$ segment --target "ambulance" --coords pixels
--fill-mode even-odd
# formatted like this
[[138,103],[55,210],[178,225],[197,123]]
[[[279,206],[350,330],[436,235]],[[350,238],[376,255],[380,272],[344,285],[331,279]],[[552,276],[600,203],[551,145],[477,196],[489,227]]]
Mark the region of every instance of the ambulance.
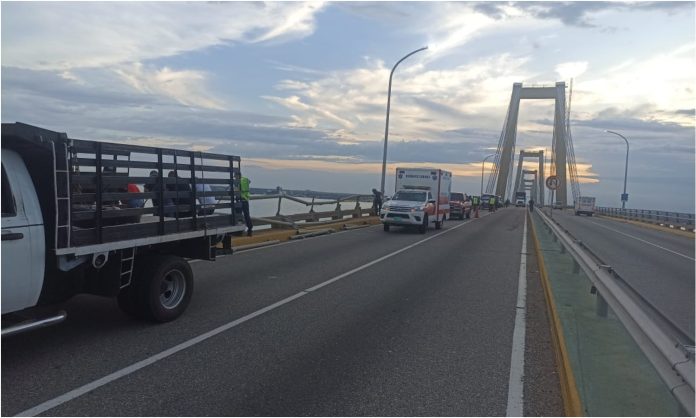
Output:
[[450,215],[450,208],[449,204],[451,188],[452,174],[444,170],[432,168],[396,168],[396,176],[395,193],[390,200],[384,204],[380,213],[380,219],[383,225],[384,231],[389,231],[391,226],[416,226],[420,233],[425,233],[432,223],[437,230],[441,228],[444,222]]

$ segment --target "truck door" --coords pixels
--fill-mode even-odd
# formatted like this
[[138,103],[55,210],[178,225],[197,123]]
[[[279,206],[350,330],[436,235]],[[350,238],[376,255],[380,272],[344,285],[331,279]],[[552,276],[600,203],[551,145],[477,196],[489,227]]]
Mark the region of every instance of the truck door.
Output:
[[[2,153],[1,226],[2,231],[1,256],[1,268],[2,314],[16,311],[36,305],[41,291],[43,279],[45,256],[43,223],[36,193],[24,163],[17,153],[4,149]],[[28,197],[29,203],[23,197]]]

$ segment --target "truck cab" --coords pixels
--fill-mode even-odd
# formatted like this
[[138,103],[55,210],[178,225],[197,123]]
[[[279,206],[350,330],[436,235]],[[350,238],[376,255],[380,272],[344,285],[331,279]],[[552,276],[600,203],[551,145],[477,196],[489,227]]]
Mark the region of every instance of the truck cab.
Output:
[[2,233],[2,314],[21,310],[37,305],[42,288],[45,265],[45,241],[43,219],[37,195],[24,162],[16,152],[9,150],[2,150],[2,219],[1,223]]
[[383,205],[380,218],[384,226],[384,231],[389,231],[391,225],[400,226],[417,226],[422,234],[427,230],[429,224],[436,222],[435,209],[435,201],[430,191],[418,190],[401,190],[396,192],[388,202]]

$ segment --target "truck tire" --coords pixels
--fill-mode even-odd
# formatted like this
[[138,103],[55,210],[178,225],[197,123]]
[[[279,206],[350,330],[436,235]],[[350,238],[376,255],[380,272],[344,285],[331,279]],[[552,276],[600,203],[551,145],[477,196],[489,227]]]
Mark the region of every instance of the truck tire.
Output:
[[132,290],[138,317],[158,322],[166,322],[174,320],[184,312],[190,302],[193,291],[193,275],[190,265],[181,257],[169,255],[158,255],[150,257],[144,257],[142,267],[138,270],[137,275],[134,279],[134,286]]
[[429,215],[425,214],[423,220],[423,222],[418,228],[419,233],[424,234],[427,232],[428,226],[428,216]]
[[383,229],[385,232],[389,232],[390,230],[390,225],[385,223],[384,225],[383,223]]

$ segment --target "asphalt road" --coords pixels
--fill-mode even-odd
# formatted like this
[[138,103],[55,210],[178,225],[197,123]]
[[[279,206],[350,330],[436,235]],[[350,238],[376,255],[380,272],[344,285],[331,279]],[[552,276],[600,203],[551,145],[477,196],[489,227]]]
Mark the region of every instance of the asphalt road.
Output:
[[[237,253],[214,262],[193,263],[197,288],[186,314],[172,323],[156,325],[142,323],[121,314],[113,300],[81,295],[68,303],[69,320],[60,325],[2,340],[2,416],[14,415],[58,397],[64,397],[44,415],[110,416],[133,415],[161,416],[242,415],[505,415],[525,210],[506,209],[470,222],[448,221],[442,231],[430,230],[425,236],[399,227],[386,234],[378,226]],[[114,377],[125,368],[238,319],[234,326],[133,371]],[[535,349],[537,365],[545,363],[552,371],[553,355],[547,346]],[[105,378],[88,393],[70,395],[70,391]],[[537,394],[540,405],[548,400]]]
[[617,273],[667,317],[693,339],[694,335],[694,314],[695,300],[694,239],[666,231],[662,231],[606,218],[576,216],[571,212],[553,211],[553,217],[575,237],[586,245],[606,263],[612,266]]

